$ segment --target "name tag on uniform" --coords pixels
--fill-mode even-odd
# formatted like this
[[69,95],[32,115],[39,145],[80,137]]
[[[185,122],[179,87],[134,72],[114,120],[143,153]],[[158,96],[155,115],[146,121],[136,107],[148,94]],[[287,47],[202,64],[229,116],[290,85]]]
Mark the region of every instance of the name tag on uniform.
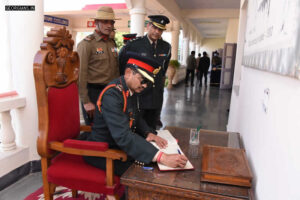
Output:
[[147,53],[141,53],[141,56],[147,56]]
[[96,48],[96,54],[103,54],[104,52],[102,48]]
[[167,56],[167,54],[159,54],[159,56]]

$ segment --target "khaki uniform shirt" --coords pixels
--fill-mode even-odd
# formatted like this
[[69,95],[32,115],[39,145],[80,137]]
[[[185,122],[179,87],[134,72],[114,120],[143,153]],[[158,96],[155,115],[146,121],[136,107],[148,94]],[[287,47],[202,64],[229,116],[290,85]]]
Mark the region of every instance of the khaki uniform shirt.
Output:
[[112,39],[104,39],[104,37],[95,32],[88,36],[78,44],[77,50],[79,55],[80,61],[79,87],[79,93],[80,99],[83,104],[90,102],[88,95],[87,85],[88,83],[101,84],[106,85],[114,79],[119,77],[118,55],[117,50],[115,43]]

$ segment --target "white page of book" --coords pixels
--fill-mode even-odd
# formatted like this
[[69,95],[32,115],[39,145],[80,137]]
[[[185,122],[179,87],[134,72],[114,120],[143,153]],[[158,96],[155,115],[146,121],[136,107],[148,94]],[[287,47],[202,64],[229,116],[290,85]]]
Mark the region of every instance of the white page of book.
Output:
[[[178,154],[179,152],[184,155],[178,144],[176,140],[168,130],[160,130],[156,132],[158,132],[158,136],[159,136],[167,140],[168,141],[168,145],[167,147],[163,149],[158,147],[156,143],[155,142],[151,142],[153,145],[161,151],[168,154]],[[184,168],[174,168],[166,166],[160,163],[157,163],[160,170],[162,171],[177,170],[181,170],[194,169],[193,165],[188,161]]]
[[169,131],[170,130],[160,130],[156,131],[159,133],[157,135],[168,141],[168,144],[177,144],[177,141],[172,135]]

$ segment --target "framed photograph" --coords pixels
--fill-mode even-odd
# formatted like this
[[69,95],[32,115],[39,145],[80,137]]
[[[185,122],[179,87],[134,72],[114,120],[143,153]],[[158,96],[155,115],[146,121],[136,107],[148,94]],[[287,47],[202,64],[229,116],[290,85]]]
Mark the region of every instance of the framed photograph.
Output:
[[300,22],[299,24],[300,16],[300,0],[252,0],[248,2],[248,10],[247,15],[248,18],[246,30],[246,37],[243,60],[243,65],[249,67],[271,72],[300,79]]

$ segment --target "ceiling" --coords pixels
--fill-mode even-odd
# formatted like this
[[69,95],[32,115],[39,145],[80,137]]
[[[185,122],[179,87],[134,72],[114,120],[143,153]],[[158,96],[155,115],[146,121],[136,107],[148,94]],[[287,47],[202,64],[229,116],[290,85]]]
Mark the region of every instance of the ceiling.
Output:
[[[187,22],[196,30],[200,32],[202,38],[225,38],[228,24],[228,20],[231,18],[238,18],[240,5],[240,0],[147,0],[146,10],[147,8],[147,14],[165,14],[170,17],[171,21],[173,21],[179,16],[181,22],[183,18]],[[45,12],[45,14],[53,15],[59,17],[65,17],[69,19],[79,20],[83,20],[82,24],[86,24],[85,20],[90,18],[94,16],[97,9],[95,6],[99,6],[102,4],[87,5],[82,4],[81,9],[60,11]],[[129,16],[129,9],[127,9],[126,5],[121,8],[114,8],[116,15],[126,21],[117,22],[116,26],[124,26],[122,30],[128,29],[127,27],[127,23]],[[119,6],[126,3],[118,3]],[[172,23],[168,26],[172,28]],[[93,8],[90,6],[94,6]]]
[[[212,9],[216,12],[221,12],[226,11],[230,12],[233,9],[240,9],[240,0],[175,0],[175,1],[181,10],[184,10],[184,13],[189,13],[197,11],[200,13],[205,9],[207,10]],[[197,18],[186,17],[196,28],[201,34],[203,38],[218,38],[225,37],[226,35],[228,20],[231,16],[229,14],[228,17],[224,16],[225,17],[215,16],[205,16]]]
[[240,0],[175,0],[179,7],[183,9],[239,9],[240,7]]

